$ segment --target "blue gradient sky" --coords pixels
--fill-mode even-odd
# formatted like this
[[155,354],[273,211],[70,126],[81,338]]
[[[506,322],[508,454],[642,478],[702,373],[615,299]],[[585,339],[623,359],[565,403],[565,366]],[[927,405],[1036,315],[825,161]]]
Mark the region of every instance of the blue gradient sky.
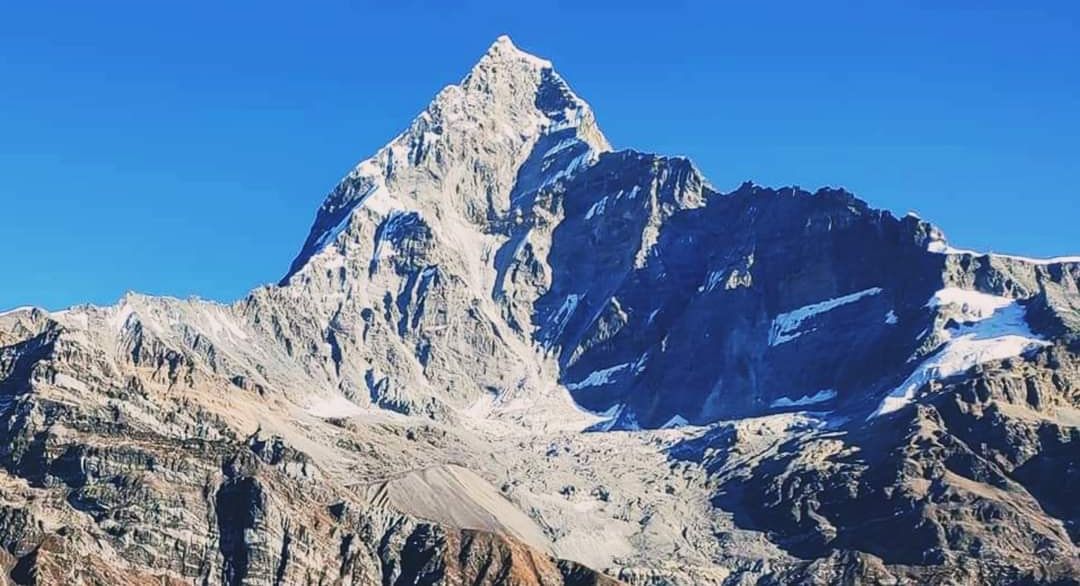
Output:
[[0,234],[5,252],[0,308],[32,303],[54,309],[80,302],[111,303],[126,290],[230,300],[281,276],[300,247],[322,197],[341,175],[400,131],[443,85],[459,80],[497,35],[508,32],[519,46],[549,59],[592,106],[613,145],[691,156],[718,189],[729,190],[748,178],[765,185],[845,186],[873,204],[900,213],[913,210],[942,226],[956,246],[1032,255],[1080,254],[1080,163],[1080,3],[960,2],[814,2],[726,3],[669,1],[640,3],[527,3],[159,2],[9,2],[0,16]]

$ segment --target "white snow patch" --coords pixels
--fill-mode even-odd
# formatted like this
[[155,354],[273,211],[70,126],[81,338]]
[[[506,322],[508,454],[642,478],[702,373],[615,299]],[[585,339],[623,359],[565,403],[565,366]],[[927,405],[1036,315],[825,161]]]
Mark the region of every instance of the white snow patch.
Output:
[[595,371],[591,373],[584,379],[578,382],[565,384],[569,390],[576,390],[587,387],[604,385],[612,382],[611,376],[631,366],[633,363],[625,363]]
[[945,241],[939,240],[933,240],[927,244],[927,251],[934,253],[945,254],[968,254],[977,256],[981,256],[983,254],[976,251],[955,248],[948,245]]
[[947,306],[959,311],[963,324],[945,331],[948,338],[935,354],[923,361],[907,379],[885,397],[879,406],[867,419],[898,410],[913,400],[916,392],[930,381],[946,378],[964,372],[977,365],[1020,355],[1034,348],[1049,344],[1032,332],[1025,319],[1025,310],[1016,300],[957,288],[946,288],[934,294],[926,306],[933,307]]
[[596,151],[589,149],[573,159],[555,173],[543,179],[537,187],[539,189],[552,185],[561,180],[572,176],[582,169],[588,166],[594,161],[597,156]]
[[826,389],[818,392],[812,395],[803,396],[796,399],[790,399],[786,397],[781,397],[771,402],[769,407],[773,408],[803,406],[825,402],[834,399],[837,395],[836,390]]
[[609,384],[612,382],[612,377],[624,370],[629,369],[635,375],[641,374],[645,369],[648,359],[648,351],[633,362],[619,364],[606,368],[592,372],[584,379],[575,383],[569,383],[565,385],[568,390],[577,390],[588,387]]
[[805,320],[814,316],[857,301],[864,297],[881,293],[882,289],[878,286],[839,297],[808,305],[789,312],[781,313],[774,318],[769,336],[769,346],[776,346],[791,341],[805,333],[798,330]]
[[594,215],[599,214],[603,214],[606,207],[606,203],[608,199],[608,196],[604,196],[590,207],[585,216],[585,219],[591,219]]
[[[605,195],[593,204],[586,213],[585,219],[591,219],[595,216],[604,214],[609,201],[609,196]],[[632,199],[636,197],[640,188],[636,185],[629,193],[624,190],[620,190],[613,196],[616,201],[623,197],[625,194],[628,198]]]
[[999,310],[1015,303],[1013,299],[955,287],[947,287],[936,292],[926,304],[928,308],[950,307],[960,312],[963,321],[978,321],[990,317]]
[[655,318],[659,312],[661,308],[656,308],[651,312],[647,318],[647,324],[652,324]]
[[333,396],[328,398],[318,398],[312,401],[306,410],[309,414],[316,417],[325,419],[336,418],[345,418],[357,416],[363,414],[366,410],[342,396]]
[[557,153],[572,147],[578,144],[584,144],[580,139],[575,136],[574,137],[563,139],[549,149],[544,153],[543,158],[549,157]]

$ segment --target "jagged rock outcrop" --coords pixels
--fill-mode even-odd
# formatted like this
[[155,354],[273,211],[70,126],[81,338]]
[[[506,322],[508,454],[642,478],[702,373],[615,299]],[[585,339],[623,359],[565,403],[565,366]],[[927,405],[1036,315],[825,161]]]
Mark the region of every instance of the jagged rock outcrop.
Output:
[[0,314],[0,565],[11,583],[162,584],[517,584],[926,583],[1067,582],[1078,580],[1078,510],[1070,489],[1080,467],[1080,262],[1076,259],[1036,260],[956,250],[930,222],[874,209],[843,189],[769,189],[748,183],[728,193],[716,190],[688,160],[610,148],[591,111],[551,66],[500,37],[461,83],[444,88],[408,128],[331,190],[286,277],[231,304],[129,294],[111,307],[79,306],[56,312],[27,308]]

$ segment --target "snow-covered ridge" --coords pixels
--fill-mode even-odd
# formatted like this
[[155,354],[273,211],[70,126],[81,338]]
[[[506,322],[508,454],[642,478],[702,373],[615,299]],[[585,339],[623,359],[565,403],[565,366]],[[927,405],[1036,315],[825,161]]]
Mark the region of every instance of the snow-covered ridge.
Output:
[[799,330],[805,320],[817,315],[847,304],[853,303],[865,297],[881,293],[882,289],[877,286],[843,296],[804,306],[794,310],[777,315],[773,320],[769,336],[769,346],[777,346],[795,339],[805,333]]
[[27,312],[33,310],[37,308],[33,306],[20,306],[5,310],[0,311],[0,317],[22,312]]
[[485,57],[494,57],[505,56],[520,60],[533,66],[538,69],[551,68],[552,64],[550,61],[536,56],[521,50],[516,46],[508,35],[500,35],[489,48]]
[[990,252],[983,252],[952,247],[942,240],[933,240],[926,245],[929,252],[950,255],[969,255],[979,257],[989,257],[1014,260],[1037,265],[1046,265],[1064,263],[1080,263],[1080,256],[1064,256],[1045,258],[1039,258],[1005,254]]
[[1025,318],[1026,309],[1017,300],[964,289],[949,287],[936,292],[927,303],[927,307],[936,308],[946,317],[961,325],[946,328],[942,333],[946,340],[935,353],[925,360],[895,389],[887,395],[869,418],[897,411],[912,401],[917,391],[932,380],[939,380],[962,373],[977,365],[1020,355],[1049,343],[1032,332]]

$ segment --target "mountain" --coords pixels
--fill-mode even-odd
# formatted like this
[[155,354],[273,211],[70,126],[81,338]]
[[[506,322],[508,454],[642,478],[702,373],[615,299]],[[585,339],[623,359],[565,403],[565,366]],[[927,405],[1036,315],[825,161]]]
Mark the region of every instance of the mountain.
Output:
[[23,307],[0,315],[0,565],[15,584],[399,584],[1074,583],[1080,579],[1080,513],[1072,487],[1080,484],[1080,258],[1028,259],[958,250],[930,222],[877,210],[842,189],[768,189],[750,183],[719,193],[687,159],[611,149],[590,109],[546,61],[523,52],[501,36],[460,83],[445,87],[401,134],[346,175],[318,210],[310,233],[282,280],[231,304],[128,294],[112,307],[78,306],[55,312]]

